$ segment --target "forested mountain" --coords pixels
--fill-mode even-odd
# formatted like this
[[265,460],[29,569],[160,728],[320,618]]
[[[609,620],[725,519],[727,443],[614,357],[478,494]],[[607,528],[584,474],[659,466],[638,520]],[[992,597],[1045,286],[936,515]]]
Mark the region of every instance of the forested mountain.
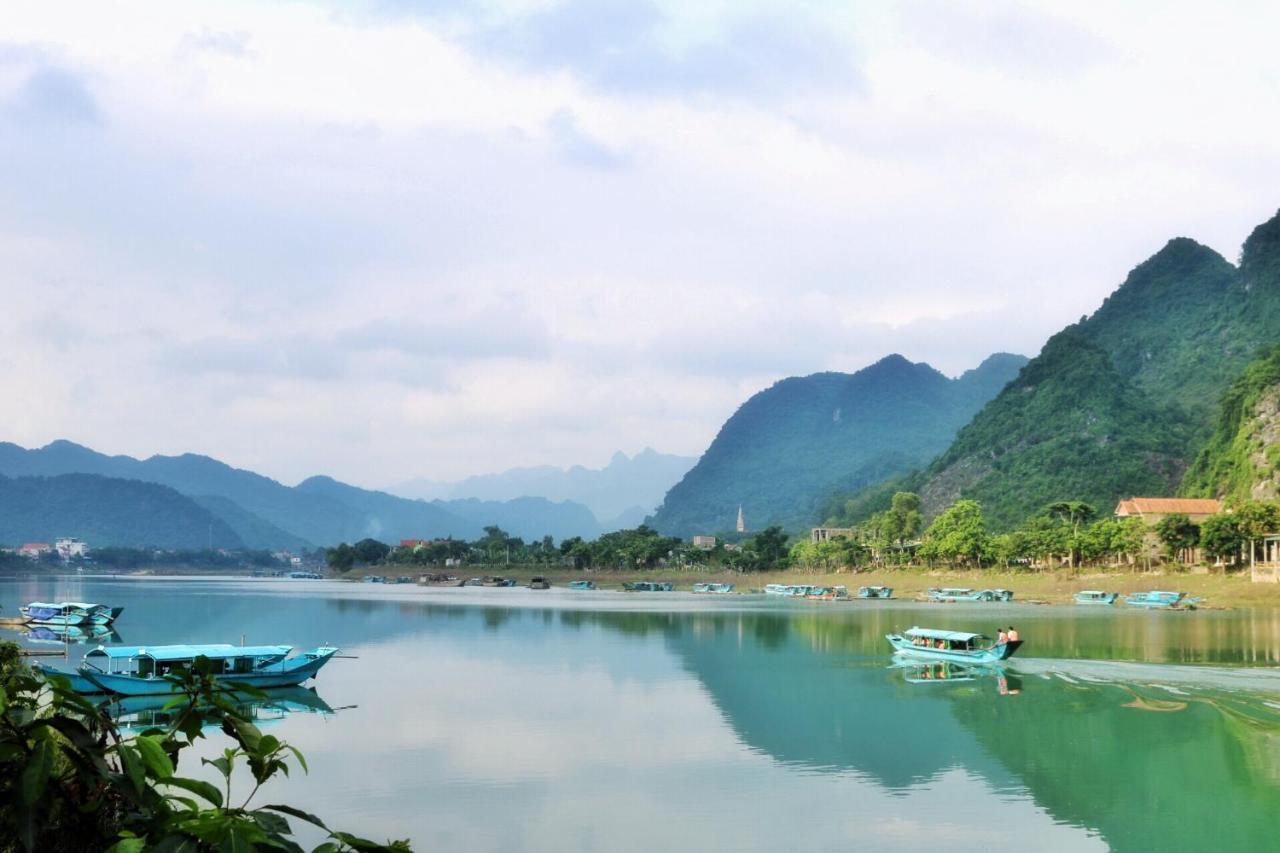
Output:
[[1184,481],[1184,492],[1191,496],[1233,498],[1237,500],[1258,499],[1274,499],[1280,496],[1280,345],[1249,366],[1224,397],[1214,433],[1194,461]]
[[590,469],[577,465],[566,469],[553,466],[514,468],[501,473],[473,476],[457,482],[440,482],[421,479],[403,482],[386,490],[402,497],[424,499],[479,499],[485,501],[506,501],[524,497],[541,497],[553,501],[571,501],[586,505],[605,529],[633,527],[660,504],[665,494],[697,462],[695,458],[659,453],[650,447],[631,457],[618,451],[603,469]]
[[[28,450],[12,443],[0,443],[0,475],[17,476],[86,473],[164,485],[193,499],[205,512],[220,520],[248,548],[300,548],[308,545],[330,545],[371,536],[384,539],[444,537],[478,537],[486,525],[499,524],[510,533],[527,539],[539,538],[554,529],[562,535],[594,536],[600,530],[590,512],[580,505],[542,501],[484,504],[458,502],[458,513],[451,509],[453,502],[420,502],[347,485],[327,477],[314,477],[293,488],[271,479],[200,455],[156,456],[141,460],[126,456],[107,456],[67,441],[56,441],[42,448]],[[65,533],[88,538],[74,529]],[[157,544],[142,538],[140,544]]]
[[1135,269],[1094,314],[1055,336],[1014,382],[977,414],[948,450],[921,473],[856,497],[834,515],[841,521],[853,520],[880,506],[894,487],[918,489],[927,514],[935,513],[957,498],[977,498],[996,527],[1010,527],[1037,511],[1047,500],[1084,499],[1106,513],[1123,494],[1173,494],[1191,460],[1210,435],[1223,392],[1262,348],[1280,340],[1280,215],[1255,229],[1245,243],[1239,269],[1212,250],[1186,238],[1175,239]]
[[0,475],[0,541],[13,546],[32,541],[51,543],[58,537],[72,534],[96,546],[150,546],[179,549],[214,548],[241,548],[246,545],[222,519],[171,488],[151,483],[85,474],[65,474],[51,477],[33,476],[11,478]]
[[828,373],[785,379],[748,399],[724,425],[703,457],[667,495],[651,523],[662,532],[677,536],[732,530],[741,505],[749,528],[758,530],[775,523],[791,528],[809,523],[823,501],[835,490],[860,488],[919,466],[948,445],[958,429],[1014,376],[1027,359],[1017,355],[997,354],[957,379],[950,379],[928,365],[914,363],[894,354],[854,374]]

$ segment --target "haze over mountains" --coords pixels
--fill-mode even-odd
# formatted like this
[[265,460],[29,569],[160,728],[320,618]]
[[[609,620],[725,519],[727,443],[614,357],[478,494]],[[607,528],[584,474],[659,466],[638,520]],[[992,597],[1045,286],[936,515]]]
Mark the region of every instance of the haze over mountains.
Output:
[[984,403],[997,394],[1028,360],[1023,356],[999,353],[954,380],[931,367],[893,354],[853,374],[831,372],[785,379],[748,399],[726,423],[697,464],[668,494],[651,523],[663,533],[686,536],[732,530],[741,505],[749,528],[756,530],[775,523],[793,529],[812,523],[823,501],[838,489],[853,490],[922,465],[945,448],[958,431]]
[[[1280,341],[1280,218],[1279,214],[1250,233],[1237,268],[1213,250],[1185,237],[1174,239],[1133,271],[1093,315],[1057,333],[1009,386],[979,412],[945,452],[922,471],[856,496],[834,514],[842,521],[856,520],[883,506],[894,488],[919,490],[926,512],[935,513],[959,497],[977,499],[997,528],[1014,526],[1052,500],[1087,500],[1105,514],[1121,495],[1234,492],[1249,489],[1227,472],[1227,456],[1235,453],[1235,467],[1245,464],[1250,440],[1235,434],[1241,429],[1265,436],[1270,402],[1260,375],[1238,379],[1265,348]],[[1219,413],[1224,394],[1234,387],[1238,406],[1253,405],[1248,411]],[[1184,487],[1182,480],[1190,462],[1211,450]],[[1219,431],[1206,448],[1217,418]],[[1266,448],[1253,447],[1267,462]]]
[[[202,455],[156,456],[141,460],[126,456],[108,456],[67,441],[56,441],[44,447],[29,450],[12,443],[0,443],[0,506],[8,510],[10,524],[0,527],[0,542],[73,534],[87,539],[92,528],[95,544],[142,545],[200,548],[212,542],[215,547],[298,548],[376,537],[384,540],[437,537],[478,538],[486,525],[495,524],[522,538],[594,536],[602,531],[586,506],[534,497],[510,501],[417,501],[347,485],[326,477],[312,477],[293,487]],[[96,508],[97,526],[84,521]]]
[[638,524],[661,503],[665,494],[697,462],[696,458],[659,453],[650,447],[630,457],[619,450],[603,469],[589,469],[579,465],[566,468],[546,466],[516,468],[499,473],[474,476],[456,482],[442,482],[423,479],[409,480],[387,488],[387,492],[403,497],[428,500],[445,499],[478,499],[501,502],[533,495],[555,501],[570,501],[587,506],[605,529],[629,528]]

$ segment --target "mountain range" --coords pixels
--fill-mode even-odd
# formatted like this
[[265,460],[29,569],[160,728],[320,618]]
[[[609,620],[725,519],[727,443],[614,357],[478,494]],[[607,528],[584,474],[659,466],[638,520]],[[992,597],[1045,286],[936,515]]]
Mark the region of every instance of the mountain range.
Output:
[[630,528],[638,524],[661,503],[665,494],[697,462],[696,458],[659,453],[650,447],[630,457],[619,450],[603,468],[541,466],[514,468],[500,473],[472,476],[460,481],[447,482],[418,479],[402,482],[385,489],[391,494],[414,499],[478,499],[490,501],[504,501],[533,496],[555,501],[568,501],[586,505],[606,530]]
[[733,530],[740,505],[750,530],[776,524],[791,528],[809,524],[824,501],[834,491],[856,489],[902,473],[927,462],[946,447],[959,429],[1027,363],[1023,356],[1000,353],[991,356],[974,369],[953,380],[927,364],[911,362],[895,354],[852,374],[830,372],[784,379],[747,400],[725,424],[697,464],[670,491],[650,522],[663,533],[684,536]]
[[[597,536],[602,528],[584,505],[535,497],[509,501],[432,501],[410,500],[316,476],[293,487],[202,455],[155,456],[142,460],[126,456],[108,456],[68,441],[56,441],[42,448],[27,449],[11,443],[0,443],[0,474],[8,479],[1,491],[12,522],[0,528],[0,542],[70,534],[87,539],[92,528],[96,544],[206,548],[210,540],[209,526],[213,523],[217,547],[300,548],[375,537],[385,540],[440,537],[478,538],[486,525],[495,524],[521,538]],[[85,521],[95,505],[102,525],[94,528]],[[166,487],[162,490],[137,488],[141,484]],[[23,500],[39,502],[24,509]]]
[[[1225,456],[1240,453],[1236,432],[1263,417],[1272,398],[1262,392],[1260,372],[1251,385],[1245,368],[1280,339],[1280,213],[1249,234],[1236,267],[1212,249],[1180,236],[1135,268],[1095,313],[1055,334],[1036,357],[960,431],[949,448],[921,470],[830,505],[830,514],[841,523],[853,522],[884,506],[894,489],[919,491],[926,514],[935,514],[957,498],[977,499],[995,528],[1010,528],[1055,499],[1085,500],[1106,514],[1121,496],[1227,489]],[[1223,395],[1232,395],[1260,409],[1222,416]],[[1201,457],[1192,475],[1187,467]]]

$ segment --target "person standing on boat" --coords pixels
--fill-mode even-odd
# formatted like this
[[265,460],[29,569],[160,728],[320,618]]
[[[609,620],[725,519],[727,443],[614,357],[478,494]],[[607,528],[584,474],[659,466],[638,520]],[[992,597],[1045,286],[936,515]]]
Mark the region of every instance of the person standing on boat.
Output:
[[1007,641],[1012,642],[1018,641],[1020,638],[1018,632],[1014,626],[1009,626],[1007,634]]

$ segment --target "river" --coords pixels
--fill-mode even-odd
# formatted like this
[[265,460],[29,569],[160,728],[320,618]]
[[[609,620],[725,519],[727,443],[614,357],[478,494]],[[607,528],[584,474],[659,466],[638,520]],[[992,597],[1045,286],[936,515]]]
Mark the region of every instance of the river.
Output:
[[[314,684],[318,700],[289,714],[263,711],[264,726],[304,751],[311,771],[271,783],[258,802],[285,802],[321,815],[333,826],[374,838],[408,837],[423,851],[835,850],[1264,850],[1280,845],[1280,653],[1280,609],[1153,613],[1100,607],[781,601],[752,596],[423,588],[266,579],[128,579],[66,577],[0,580],[0,614],[30,600],[86,600],[124,606],[118,642],[133,644],[232,642],[337,645],[354,658],[331,661]],[[916,625],[989,632],[1014,623],[1026,645],[1004,671],[959,672],[939,667],[892,667],[884,633]],[[0,636],[53,650],[60,646],[6,630]],[[90,646],[68,646],[71,665]],[[205,755],[225,745],[212,731]],[[195,757],[184,756],[183,771],[197,774]]]

